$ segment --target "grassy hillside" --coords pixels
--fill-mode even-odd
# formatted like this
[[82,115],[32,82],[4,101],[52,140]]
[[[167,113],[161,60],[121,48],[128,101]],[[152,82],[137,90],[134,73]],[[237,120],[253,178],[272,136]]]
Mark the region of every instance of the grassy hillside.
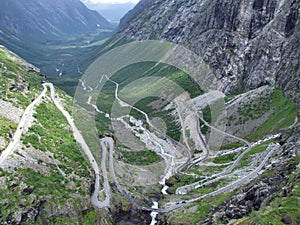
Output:
[[[0,224],[40,224],[46,221],[50,224],[73,224],[84,221],[93,224],[97,218],[90,202],[90,195],[93,178],[90,167],[81,151],[80,147],[74,139],[73,134],[65,118],[48,97],[44,97],[41,104],[36,106],[34,115],[28,127],[23,127],[23,133],[14,153],[5,160],[0,166],[0,203],[1,207],[0,218]],[[43,89],[41,83],[45,79],[36,72],[27,72],[30,65],[3,47],[0,47],[0,99],[3,103],[0,118],[0,141],[5,142],[0,150],[4,150],[12,139],[9,133],[13,134],[17,126],[17,122],[9,115],[21,111],[19,115]],[[69,97],[62,91],[57,92],[68,111],[72,106]],[[5,114],[5,106],[10,107]]]
[[[183,91],[187,91],[192,98],[197,96],[203,93],[199,86],[185,73],[173,67],[163,64],[155,65],[155,63],[149,62],[142,63],[134,64],[124,68],[112,76],[111,79],[119,84],[119,91],[131,83],[145,77],[155,76],[156,77],[164,77],[168,80],[181,87]],[[149,118],[161,117],[167,125],[167,134],[178,141],[181,135],[180,128],[175,122],[175,118],[168,114],[168,111],[163,111],[163,109],[169,102],[165,99],[161,99],[162,103],[158,108],[154,109],[153,102],[154,102],[160,99],[151,95],[141,99],[140,96],[145,96],[145,88],[139,86],[131,87],[130,92],[127,92],[127,95],[119,96],[122,99],[140,99],[135,105],[138,108],[149,114]],[[115,84],[107,80],[99,95],[97,104],[100,109],[110,114],[112,106],[115,100]],[[159,83],[160,87],[156,86],[158,84],[152,84],[153,88],[147,85],[147,89],[160,90],[167,90],[168,83]],[[145,120],[144,116],[135,110],[131,110],[131,114],[140,119]],[[104,122],[102,119],[98,122]]]

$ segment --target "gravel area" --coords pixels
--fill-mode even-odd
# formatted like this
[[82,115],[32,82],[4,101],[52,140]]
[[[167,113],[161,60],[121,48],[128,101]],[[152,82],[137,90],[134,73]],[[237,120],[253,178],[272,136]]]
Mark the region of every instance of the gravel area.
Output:
[[12,105],[12,103],[4,101],[0,99],[0,116],[1,116],[17,124],[18,124],[23,113],[23,110]]

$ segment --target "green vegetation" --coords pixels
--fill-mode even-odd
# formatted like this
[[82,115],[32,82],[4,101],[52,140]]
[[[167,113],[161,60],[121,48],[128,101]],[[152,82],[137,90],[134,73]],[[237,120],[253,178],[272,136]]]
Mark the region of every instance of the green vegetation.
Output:
[[[155,110],[149,105],[153,102],[159,99],[160,98],[152,97],[147,97],[137,102],[135,105],[138,109],[141,109],[148,114],[149,118],[161,118],[165,123],[167,127],[167,135],[175,140],[180,140],[181,136],[181,129],[180,125],[179,125],[174,122],[174,118],[170,115],[171,111],[172,110],[166,110],[162,111],[158,110]],[[136,118],[142,119],[146,125],[146,119],[144,115],[139,112],[135,110],[130,111],[130,115]]]
[[260,138],[267,135],[267,134],[274,133],[278,132],[280,129],[285,128],[293,124],[297,115],[297,111],[296,104],[290,100],[285,97],[284,96],[282,91],[280,90],[275,90],[272,94],[271,106],[273,110],[272,114],[269,117],[266,123],[265,123],[258,129],[253,133],[247,136],[246,139],[250,141],[258,140]]
[[235,149],[243,146],[244,144],[240,142],[236,142],[231,144],[225,145],[220,147],[220,150]]
[[211,174],[215,174],[221,172],[227,167],[229,166],[227,165],[224,165],[220,166],[208,166],[204,169],[204,173]]
[[65,162],[66,162],[66,156],[68,160],[68,166],[71,168],[77,168],[77,170],[83,167],[85,171],[87,168],[87,163],[83,157],[79,146],[75,140],[72,132],[68,128],[68,124],[65,118],[55,106],[54,104],[50,103],[41,103],[36,109],[36,114],[33,116],[39,121],[40,125],[35,125],[29,128],[29,135],[22,138],[24,145],[28,147],[31,146],[35,148],[45,152],[50,150],[54,153],[54,157]]
[[[47,160],[39,159],[36,166],[32,168],[15,168],[13,173],[0,171],[0,176],[6,176],[6,190],[0,190],[1,199],[6,202],[4,207],[1,207],[1,219],[5,218],[12,212],[16,212],[20,210],[20,204],[22,204],[24,209],[29,209],[33,203],[37,204],[41,201],[45,201],[48,208],[59,205],[62,207],[67,204],[74,204],[80,206],[82,203],[77,204],[76,202],[89,197],[89,191],[86,187],[89,183],[90,174],[87,163],[82,154],[79,146],[75,141],[73,137],[73,133],[69,130],[67,121],[57,108],[51,103],[41,103],[36,109],[34,116],[37,121],[36,125],[30,127],[27,135],[22,137],[22,141],[26,147],[33,147],[46,153],[51,160],[59,160],[54,165]],[[50,224],[56,224],[62,222],[71,222],[70,218],[66,217],[54,217],[50,220]],[[28,190],[24,195],[24,183]]]
[[[252,155],[265,151],[269,144],[275,141],[274,139],[268,141],[254,147],[247,153],[244,156],[241,160],[239,164],[235,169],[239,169],[249,165],[250,164]],[[214,158],[213,162],[219,164],[231,162],[235,160],[239,154],[237,153],[232,153],[234,154],[229,154],[217,157]],[[232,147],[228,148],[231,149],[231,148]]]
[[60,102],[63,106],[66,111],[71,115],[73,114],[74,106],[73,98],[71,98],[68,94],[67,96],[66,92],[60,89],[56,89],[55,91],[57,95],[60,99]]
[[[206,217],[210,212],[211,208],[219,206],[224,201],[228,199],[232,196],[232,193],[228,193],[220,195],[213,197],[207,198],[203,200],[198,203],[191,204],[186,211],[181,209],[180,213],[175,213],[177,214],[172,215],[172,221],[177,222],[175,223],[180,223],[192,225],[199,224],[199,220],[200,221]],[[193,208],[196,207],[196,210],[193,212],[188,212],[189,210],[188,211],[189,208]]]
[[198,97],[198,96],[203,94],[204,92],[201,90],[199,85],[194,81],[193,81],[191,77],[190,77],[185,73],[176,69],[176,72],[172,72],[166,75],[166,79],[167,78],[174,82],[186,91],[189,92],[191,98],[193,98]]
[[110,128],[110,126],[111,122],[109,118],[105,117],[105,115],[99,113],[95,115],[95,121],[97,129],[100,134],[111,134],[112,132]]
[[203,115],[203,119],[208,123],[209,123],[213,122],[211,120],[211,111],[209,106],[206,106],[202,111]]
[[1,66],[1,70],[4,71],[4,67],[8,68],[7,69],[7,71],[10,71],[16,73],[20,67],[19,65],[15,63],[11,57],[8,57],[7,52],[7,50],[2,48],[1,46],[0,51],[0,62],[4,64]]
[[0,117],[0,125],[1,123],[0,130],[0,136],[4,138],[7,138],[7,134],[12,130],[15,130],[17,127],[17,125],[12,122],[1,116]]
[[85,211],[82,213],[80,215],[79,220],[82,222],[79,224],[86,225],[97,224],[97,217],[99,217],[99,215],[97,215],[97,213],[93,210],[89,210],[91,211]]
[[[86,68],[90,65],[100,56],[116,47],[132,42],[132,40],[130,40],[124,37],[122,37],[118,39],[110,39],[104,43],[104,44],[97,47],[92,52],[91,50],[85,54],[85,56],[83,60],[81,62],[82,68]],[[96,40],[100,40],[99,38]]]
[[161,161],[161,158],[154,152],[149,150],[139,151],[127,151],[123,149],[123,150],[121,149],[120,151],[123,157],[121,158],[127,163],[128,163],[136,165],[144,166],[148,165]]
[[217,157],[216,156],[213,160],[213,163],[219,164],[226,163],[234,161],[237,155],[238,154],[232,153],[234,154],[229,154]]
[[234,95],[229,95],[225,96],[224,100],[225,102],[226,103],[227,103],[236,97],[236,93],[235,95],[233,94]]
[[[16,147],[16,158],[22,158],[30,152],[37,154],[25,163],[21,159],[19,164],[11,163],[8,167],[8,171],[0,170],[1,183],[0,192],[0,203],[1,207],[0,220],[1,224],[14,213],[23,213],[39,207],[50,209],[51,213],[58,208],[63,209],[74,207],[74,212],[78,212],[82,223],[80,224],[93,224],[94,211],[80,214],[83,205],[88,206],[88,203],[82,203],[89,199],[91,180],[90,168],[83,155],[79,146],[75,141],[73,135],[65,118],[52,102],[45,101],[35,108],[35,120],[26,134],[22,135],[21,140],[25,146]],[[6,56],[6,50],[0,47],[0,98],[6,101],[11,102],[17,107],[27,107],[34,98],[42,91],[42,87],[41,82],[45,79],[36,73],[29,72],[22,65],[18,58],[11,56]],[[10,131],[14,131],[17,127],[17,125],[0,116],[0,136],[7,138]],[[60,216],[56,217],[51,217],[47,222],[50,224],[76,224],[67,216]],[[23,224],[42,224],[49,215],[47,210],[44,210],[43,220],[38,216],[35,221],[29,219]],[[65,100],[64,105],[69,112],[72,110],[71,105],[72,102],[70,98],[66,98],[64,92],[58,90],[58,94]],[[19,88],[13,88],[14,85]]]
[[[100,213],[97,214],[94,210],[85,210],[81,212],[80,211],[78,218],[79,224],[84,225],[98,224],[100,222],[97,222],[101,219],[101,215],[99,215]],[[78,224],[78,222],[73,220],[73,218],[66,216],[52,216],[47,222],[52,225],[60,224],[64,224],[73,225]],[[40,216],[38,216],[36,221],[35,222],[36,225],[38,225],[42,224],[42,220],[41,220]]]
[[212,166],[202,166],[196,165],[195,167],[190,170],[189,169],[189,173],[193,173],[199,175],[199,176],[210,175],[221,172],[223,170],[227,167],[228,167],[228,165]]
[[[29,105],[31,101],[36,95],[42,91],[42,87],[41,82],[45,79],[35,73],[28,72],[25,67],[21,65],[20,59],[19,59],[14,56],[8,56],[7,50],[0,48],[0,61],[4,65],[0,64],[0,84],[1,88],[0,93],[0,99],[11,102],[17,107],[21,106],[24,108]],[[13,86],[19,87],[15,89]]]
[[25,181],[26,185],[35,187],[32,193],[38,195],[36,196],[45,195],[52,196],[52,199],[54,202],[63,203],[65,202],[67,198],[70,198],[70,194],[68,193],[72,193],[72,191],[67,189],[65,184],[63,183],[67,181],[68,180],[65,180],[63,176],[57,171],[54,170],[52,174],[48,176],[44,176],[46,175],[36,172],[31,169],[17,169],[18,173],[22,174],[26,176],[26,180]]
[[241,160],[239,164],[235,169],[236,170],[237,170],[244,167],[249,166],[251,161],[251,157],[255,154],[261,153],[265,151],[270,143],[274,142],[275,140],[273,139],[271,140],[270,140],[254,147],[247,153],[244,156]]
[[203,195],[208,194],[220,188],[224,187],[229,184],[236,180],[234,179],[236,178],[222,178],[222,179],[215,182],[211,184],[205,185],[199,188],[191,190],[189,193],[189,197],[186,198],[189,199],[190,199],[191,196],[195,198]]
[[78,78],[79,77],[72,77],[62,76],[58,78],[53,76],[54,77],[47,77],[47,79],[57,87],[63,90],[68,94],[71,96],[74,96],[77,87],[79,83]]
[[[161,104],[162,106],[166,106],[166,104],[169,103],[164,100],[157,97],[148,97],[144,98],[140,100],[136,103],[135,102],[135,107],[136,107],[143,110],[145,113],[149,114],[153,113],[153,115],[156,111],[151,104],[152,103],[156,101],[157,101],[161,100]],[[136,112],[138,113],[137,110]],[[135,111],[134,109],[133,111]]]
[[241,103],[241,104],[238,109],[238,112],[240,117],[238,123],[239,124],[245,124],[247,121],[257,119],[259,118],[270,111],[271,109],[271,96],[269,95],[265,95],[267,96],[262,96],[259,98],[254,102]]
[[[210,124],[211,124],[212,121],[211,116],[211,112],[210,107],[209,105],[205,107],[202,111],[204,121],[205,121]],[[206,126],[202,120],[199,120],[200,129],[202,134],[204,134],[204,135],[208,133],[210,129],[208,128],[210,127]]]
[[[184,91],[188,91],[190,93],[191,97],[195,97],[203,93],[200,88],[198,84],[193,81],[187,74],[175,68],[161,63],[157,65],[152,62],[144,62],[131,65],[122,69],[112,76],[111,79],[120,84],[119,92],[126,86],[133,82],[145,77],[155,76],[156,77],[164,77],[180,86]],[[102,95],[99,96],[97,104],[103,111],[110,112],[111,107],[114,99],[115,88],[116,88],[114,83],[107,81],[101,91]],[[144,91],[140,87],[135,87],[131,94],[138,97],[139,100],[139,96],[144,96],[144,94],[136,91]],[[155,86],[155,90],[162,91]],[[132,98],[132,96],[126,96],[127,99]],[[118,96],[123,100],[124,96]],[[110,101],[107,102],[107,100],[110,96]]]
[[74,225],[77,224],[73,221],[72,220],[70,217],[62,216],[58,216],[56,217],[51,217],[49,221],[49,224],[65,224]]
[[109,81],[107,81],[103,87],[101,91],[98,96],[97,101],[97,105],[100,110],[105,112],[111,114],[111,112],[112,106],[115,100],[115,93],[116,85],[113,83]]
[[270,144],[275,141],[277,140],[273,139],[268,141],[267,141],[263,143],[252,148],[251,151],[249,151],[246,155],[245,153],[245,158],[246,158],[254,154],[260,153],[266,150],[266,149],[269,145]]
[[[280,129],[286,128],[293,124],[297,115],[297,109],[296,104],[284,96],[282,90],[276,89],[270,93],[262,94],[258,99],[245,103],[241,104],[238,109],[239,116],[237,121],[237,115],[231,115],[227,118],[228,120],[227,126],[232,126],[244,124],[252,120],[258,119],[265,115],[269,115],[267,121],[263,124],[255,131],[251,134],[245,137],[248,141],[255,141],[260,139],[270,134],[278,133]],[[236,146],[227,145],[229,146],[222,146],[221,149],[228,149]],[[228,101],[235,96],[229,96],[225,98],[225,101]],[[232,145],[238,145],[236,142]]]
[[[179,125],[175,123],[174,119],[170,114],[169,116],[170,111],[163,111],[163,108],[169,103],[170,99],[162,99],[148,94],[149,89],[151,94],[154,95],[160,93],[152,93],[153,90],[166,91],[171,84],[170,81],[181,87],[183,91],[190,93],[191,97],[195,97],[203,93],[198,84],[193,81],[187,74],[173,67],[163,64],[156,64],[152,62],[144,62],[131,65],[122,69],[110,78],[119,84],[119,97],[126,102],[130,102],[130,99],[138,99],[134,106],[148,113],[150,118],[160,117],[164,120],[167,126],[167,135],[178,141],[181,136],[181,130]],[[115,100],[115,93],[116,85],[108,80],[103,87],[97,101],[97,105],[101,110],[110,114],[112,106]],[[122,88],[142,78],[149,77],[151,76],[160,77],[164,77],[169,79],[159,83],[143,84],[137,85],[122,95]],[[130,114],[145,121],[144,116],[133,109]],[[152,103],[158,100],[162,102],[155,108]]]
[[[18,53],[21,55],[26,55],[27,59],[42,70],[53,83],[63,89],[69,94],[74,94],[75,88],[77,85],[74,86],[69,83],[64,84],[60,81],[68,77],[72,83],[76,83],[81,75],[78,71],[77,65],[89,54],[93,53],[98,47],[102,45],[105,40],[112,35],[114,29],[100,29],[95,32],[76,37],[63,40],[49,40],[45,41],[41,44],[35,43],[31,41],[23,41],[21,46],[16,47],[15,38],[6,38],[6,43],[9,48],[14,50],[18,49]],[[57,67],[62,70],[62,77],[58,77],[56,70]],[[82,72],[88,66],[86,65],[81,67]]]
[[237,120],[236,119],[235,115],[230,115],[227,119],[227,126],[231,126],[233,121]]
[[[277,192],[272,195],[276,195],[274,200],[270,204],[258,211],[252,211],[249,216],[240,220],[235,223],[235,225],[260,224],[267,224],[271,223],[275,225],[285,225],[281,221],[284,216],[290,217],[293,225],[299,224],[300,206],[300,190],[299,171],[295,170],[298,172],[290,173],[288,183],[284,185],[287,186],[292,187],[291,192],[288,196],[283,196]],[[289,163],[295,167],[300,164],[300,159],[299,155],[292,159]]]
[[200,179],[191,175],[182,174],[178,174],[174,176],[167,180],[166,184],[170,187],[168,190],[169,193],[175,194],[177,188],[182,186],[191,184],[200,181]]

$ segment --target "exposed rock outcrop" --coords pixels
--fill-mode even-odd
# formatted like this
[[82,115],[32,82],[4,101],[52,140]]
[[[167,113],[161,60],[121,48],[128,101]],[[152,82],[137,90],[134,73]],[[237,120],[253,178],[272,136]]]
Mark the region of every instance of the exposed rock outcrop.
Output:
[[[289,162],[294,156],[300,152],[300,145],[296,143],[300,139],[299,132],[300,127],[299,126],[294,129],[295,134],[290,137],[286,140],[281,140],[287,143],[283,146],[283,150],[276,158],[276,163],[272,166],[270,175],[264,175],[258,178],[244,187],[228,200],[224,202],[218,207],[213,208],[211,211],[211,216],[200,224],[212,224],[215,216],[216,216],[223,220],[228,222],[234,219],[242,218],[249,215],[252,210],[259,210],[268,204],[278,196],[285,197],[290,196],[295,185],[296,179],[292,180],[289,180],[289,175],[297,170],[296,165]],[[283,217],[281,221],[287,224],[291,221],[289,215]],[[299,180],[300,175],[298,170],[297,174]]]
[[[205,0],[201,1],[195,0],[167,0],[163,1],[157,0],[142,1],[124,20],[115,37],[130,40],[145,40],[149,39],[168,40],[183,45],[203,57],[212,68],[219,79],[219,89],[229,93],[248,90],[269,84],[284,90],[286,94],[299,103],[300,73],[299,57],[300,53],[299,42],[300,38],[299,7],[299,1],[293,0],[252,0],[248,1],[236,0]],[[148,7],[139,7],[146,4]]]

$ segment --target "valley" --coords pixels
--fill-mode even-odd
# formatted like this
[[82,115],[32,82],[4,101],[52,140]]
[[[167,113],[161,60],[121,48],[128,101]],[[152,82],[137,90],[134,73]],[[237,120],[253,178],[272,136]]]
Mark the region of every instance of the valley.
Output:
[[63,87],[69,94],[73,94],[76,86],[81,75],[77,66],[83,58],[112,36],[116,26],[107,21],[104,17],[94,11],[88,9],[84,4],[79,1],[68,0],[60,1],[50,1],[44,0],[37,2],[34,0],[30,0],[26,2],[10,1],[5,0],[2,5],[1,9],[0,24],[0,43],[36,66],[53,82],[58,86]]
[[[276,127],[262,133],[258,130],[257,134],[253,133],[246,140],[231,134],[232,131],[225,132],[214,127],[203,119],[201,110],[196,113],[198,119],[210,130],[214,130],[231,139],[233,143],[237,141],[243,143],[242,147],[224,146],[220,149],[229,149],[219,151],[214,149],[198,154],[193,153],[186,140],[191,139],[191,135],[182,139],[178,142],[167,135],[161,134],[162,130],[154,126],[151,121],[157,108],[153,108],[158,99],[152,98],[144,99],[142,103],[137,101],[134,106],[122,99],[131,99],[130,94],[136,96],[139,86],[130,86],[130,90],[126,85],[129,80],[123,78],[125,73],[130,73],[132,78],[139,74],[137,64],[120,71],[110,78],[105,74],[100,78],[96,88],[102,86],[101,92],[94,93],[92,88],[85,80],[81,80],[82,90],[88,93],[88,103],[97,114],[103,115],[106,119],[101,121],[101,126],[106,120],[108,124],[103,126],[108,127],[112,122],[111,131],[117,139],[116,153],[124,156],[124,147],[129,152],[137,156],[137,149],[129,147],[139,139],[146,145],[140,149],[147,148],[155,152],[165,161],[165,168],[163,173],[157,177],[157,184],[161,189],[160,194],[158,188],[156,196],[162,201],[154,202],[155,210],[148,205],[143,205],[139,203],[145,196],[145,192],[139,193],[140,185],[148,185],[140,183],[137,187],[132,188],[130,181],[126,180],[126,176],[120,174],[117,178],[111,160],[109,168],[120,193],[132,204],[139,209],[152,211],[152,213],[169,213],[178,208],[187,207],[191,204],[221,195],[229,196],[228,194],[250,182],[279,161],[269,160],[272,155],[280,155],[281,147],[278,141],[282,138],[281,134],[270,135],[270,132],[275,132],[287,127],[291,128],[297,124],[295,105],[288,103],[284,105],[290,105],[292,112],[282,127]],[[228,109],[249,103],[249,99],[263,99],[262,90],[267,95],[273,93],[277,103],[286,101],[278,99],[280,93],[270,87],[264,87],[234,97],[225,104]],[[167,71],[167,75],[171,70],[165,65],[159,65],[151,66],[144,63],[149,69],[142,76],[146,77],[153,74],[161,76]],[[129,175],[136,173],[137,177],[132,180],[136,181],[140,179],[141,174],[133,171],[137,170],[136,165],[132,171],[129,165],[133,164],[137,165],[138,161],[126,162]],[[208,98],[199,103],[199,95],[189,101],[194,103],[197,98],[197,109],[200,105],[204,108],[213,102],[206,102]],[[247,120],[253,123],[256,117],[264,117],[263,113],[253,117],[249,111],[250,116]],[[94,94],[99,94],[97,105],[92,104]],[[204,138],[198,138],[201,146],[208,146]],[[120,108],[129,108],[131,113],[121,116],[124,111]],[[120,129],[125,129],[123,135],[127,132],[126,139],[120,137]],[[196,134],[201,137],[203,135],[198,123]],[[182,129],[181,136],[185,126],[181,117],[180,121]],[[260,121],[262,127],[267,126],[270,116],[267,122]],[[187,91],[194,86],[187,84]],[[152,216],[152,225],[157,217]],[[185,102],[184,106],[195,105]],[[114,157],[111,149],[110,160]],[[112,117],[117,112],[118,118]],[[279,114],[282,106],[278,106]],[[121,80],[120,84],[114,80]],[[180,113],[176,105],[175,110]],[[127,131],[131,132],[133,136],[129,135]],[[113,111],[104,111],[109,108]],[[261,137],[258,140],[252,137]],[[110,100],[102,102],[105,98]],[[213,97],[211,101],[217,101]],[[276,118],[276,112],[272,114]],[[114,148],[110,143],[110,149]],[[241,117],[234,114],[236,118]],[[198,93],[203,93],[200,89]],[[253,110],[258,110],[254,106]],[[194,147],[198,144],[194,142]]]
[[[294,0],[271,1],[253,0],[246,2],[238,0],[223,1],[215,0],[142,0],[121,19],[118,27],[96,12],[87,8],[80,0],[5,1],[0,11],[0,215],[0,225],[20,224],[179,225],[231,225],[289,224],[296,225],[300,223],[300,175],[299,76],[300,72],[299,23],[300,3]],[[83,1],[87,5],[96,7],[93,2]]]

